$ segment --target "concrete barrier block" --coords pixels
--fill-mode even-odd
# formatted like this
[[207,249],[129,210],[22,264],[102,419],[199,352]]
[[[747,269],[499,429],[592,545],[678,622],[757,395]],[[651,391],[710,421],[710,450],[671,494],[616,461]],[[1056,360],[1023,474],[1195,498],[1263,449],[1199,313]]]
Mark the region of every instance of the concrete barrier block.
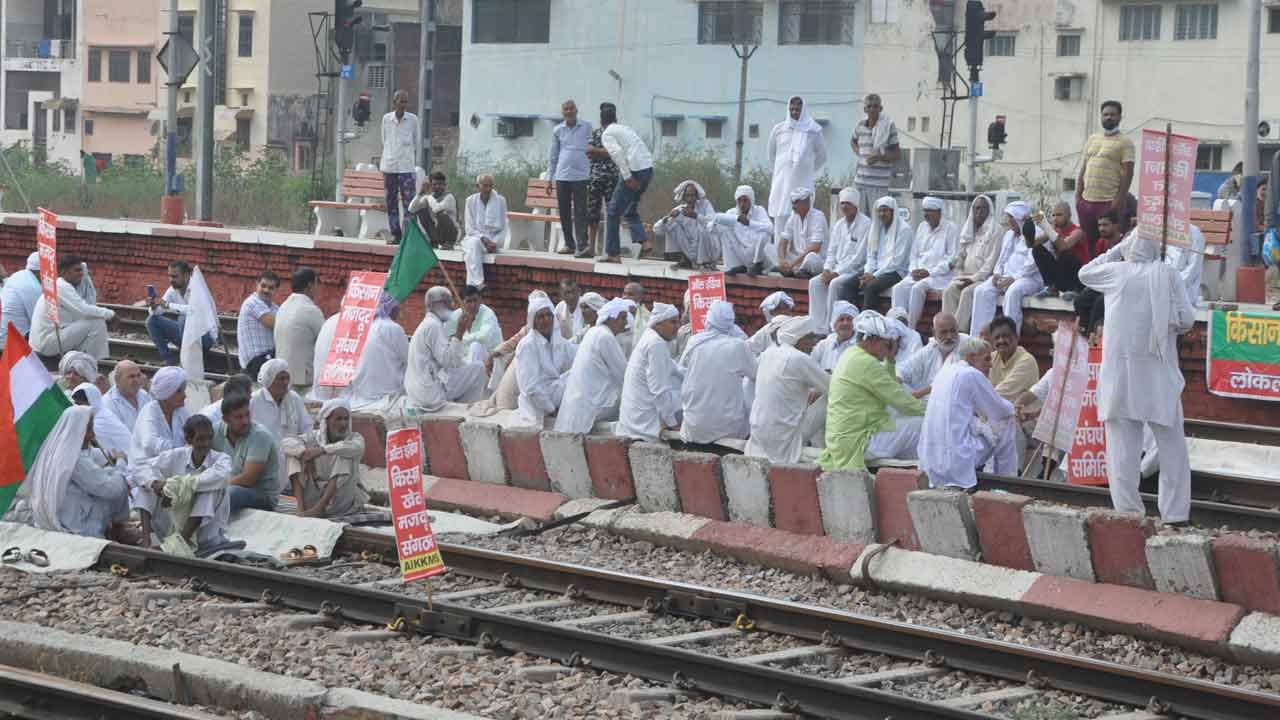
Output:
[[591,475],[582,434],[545,431],[540,434],[541,451],[552,490],[574,499],[587,498],[592,496]]
[[502,457],[511,485],[528,489],[548,491],[552,490],[546,465],[541,447],[539,430],[528,428],[511,428],[501,430],[501,443]]
[[1151,520],[1141,515],[1102,509],[1088,511],[1087,524],[1094,573],[1096,581],[1154,590],[1154,584],[1146,559],[1146,540],[1154,533],[1154,526]]
[[858,470],[836,470],[822,473],[818,478],[817,485],[823,527],[826,535],[837,539],[852,540],[865,545],[876,541],[876,520],[874,478],[870,473]]
[[385,423],[381,417],[367,414],[353,413],[351,417],[351,430],[361,435],[365,443],[365,451],[361,462],[369,467],[386,468],[386,430]]
[[875,485],[875,505],[879,540],[884,543],[897,538],[900,547],[909,550],[919,550],[920,546],[907,503],[907,496],[912,492],[929,488],[925,474],[915,469],[882,468],[876,472]]
[[824,575],[841,584],[848,583],[849,569],[864,548],[860,543],[843,542],[823,536],[803,535],[770,528],[762,528],[735,522],[708,521],[691,538],[694,551],[707,550],[768,568],[776,568],[799,574]]
[[672,461],[674,477],[680,506],[685,513],[722,521],[727,519],[721,470],[718,456],[710,453],[694,452],[674,452]]
[[983,561],[989,563],[1014,569],[1031,571],[1035,568],[1022,516],[1023,508],[1032,501],[1029,497],[1015,494],[980,491],[971,496],[971,503]]
[[881,545],[868,545],[851,569],[851,579],[857,585],[918,594],[933,598],[939,598],[968,605],[1005,610],[1016,610],[1021,598],[1040,576],[1036,573],[1009,569],[967,560],[942,557],[923,552],[914,552]]
[[767,475],[772,503],[774,528],[798,534],[823,535],[824,531],[817,481],[822,469],[814,465],[794,465],[785,464],[771,466]]
[[470,480],[494,484],[507,484],[507,473],[503,458],[501,443],[501,428],[498,424],[479,422],[465,422],[460,426],[461,442],[465,455]]
[[976,560],[979,555],[979,544],[973,514],[970,507],[968,494],[962,491],[938,489],[914,491],[908,494],[908,508],[922,550],[927,553],[965,560]]
[[744,523],[763,528],[771,527],[770,510],[770,495],[768,477],[770,463],[763,458],[740,455],[727,455],[721,458],[721,465],[727,502],[729,519],[734,522]]
[[634,480],[637,503],[640,508],[648,512],[668,511],[673,512],[681,512],[680,501],[677,493],[674,475],[673,460],[673,451],[665,444],[642,442],[631,444],[628,455]]
[[1254,612],[1244,616],[1232,631],[1229,641],[1230,652],[1239,662],[1275,666],[1280,666],[1280,617],[1263,613]]
[[1095,581],[1087,529],[1087,514],[1083,511],[1072,508],[1032,502],[1023,508],[1023,520],[1036,570],[1049,575],[1074,578],[1091,582]]
[[1197,534],[1180,534],[1176,535],[1161,535],[1148,538],[1145,544],[1145,553],[1156,591],[1167,593],[1176,593],[1209,600],[1219,600],[1218,584],[1213,563],[1209,536]]
[[584,448],[590,472],[591,486],[596,497],[614,500],[621,500],[637,497],[628,451],[631,440],[614,436],[585,436],[584,441]]
[[1239,533],[1230,533],[1213,539],[1211,543],[1212,555],[1217,574],[1221,596],[1224,601],[1236,603],[1250,610],[1280,615],[1280,567],[1278,563],[1276,542],[1268,539],[1254,538]]
[[447,416],[432,416],[424,419],[420,427],[427,458],[427,473],[435,476],[463,480],[470,480],[466,458],[461,439],[460,427],[464,418]]

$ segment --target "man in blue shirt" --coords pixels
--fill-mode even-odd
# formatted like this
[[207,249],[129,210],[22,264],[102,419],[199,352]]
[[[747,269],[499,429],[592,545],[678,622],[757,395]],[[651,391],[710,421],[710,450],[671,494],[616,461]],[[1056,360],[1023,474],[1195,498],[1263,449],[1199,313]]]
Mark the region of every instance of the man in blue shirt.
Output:
[[547,173],[548,180],[553,181],[558,200],[560,220],[565,242],[559,253],[564,254],[574,253],[579,258],[592,257],[593,251],[588,245],[587,203],[588,197],[589,164],[586,149],[592,130],[589,122],[579,121],[576,103],[570,98],[562,104],[562,115],[564,120],[553,129]]

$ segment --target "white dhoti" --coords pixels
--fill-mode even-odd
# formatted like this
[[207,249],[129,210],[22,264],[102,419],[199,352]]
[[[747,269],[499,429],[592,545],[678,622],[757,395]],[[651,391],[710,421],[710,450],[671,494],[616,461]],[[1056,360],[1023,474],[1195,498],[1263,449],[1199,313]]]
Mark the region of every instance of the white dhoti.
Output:
[[923,416],[895,416],[895,426],[893,430],[877,433],[871,437],[865,455],[866,460],[890,459],[905,460],[918,460],[918,447],[924,420]]
[[446,398],[451,402],[467,403],[476,402],[484,398],[486,394],[488,380],[483,362],[468,362],[458,367],[450,368],[446,374],[447,378],[443,384],[445,390]]
[[[802,271],[815,276],[821,274],[826,259],[817,253],[812,252],[808,252],[794,269],[796,271]],[[790,262],[794,262],[798,256],[794,255],[789,255],[786,259]]]
[[[815,332],[826,334],[830,328],[831,318],[835,303],[845,296],[853,297],[851,289],[858,287],[859,275],[854,273],[839,275],[828,284],[824,284],[819,273],[809,280],[809,311]],[[855,314],[858,312],[855,305]]]
[[733,232],[723,232],[721,236],[721,247],[725,269],[746,268],[753,264],[756,251],[756,247],[743,241]]
[[978,284],[971,283],[963,287],[954,281],[944,290],[942,311],[953,313],[957,320],[957,327],[962,329],[971,327],[974,292]]
[[694,228],[689,227],[690,223],[671,223],[665,233],[666,245],[666,252],[680,252],[691,262],[699,265],[711,263],[717,261],[720,254],[719,243],[716,237],[719,233],[701,226]]
[[462,239],[462,246],[466,271],[466,284],[474,286],[482,286],[484,282],[484,271],[483,267],[484,257],[487,252],[481,237],[477,235],[468,235]]
[[[973,292],[972,311],[970,326],[970,334],[975,337],[980,335],[983,328],[994,318],[997,302],[1001,297],[1001,292],[994,286],[994,279],[988,279],[976,287]],[[1044,286],[1038,275],[1031,278],[1022,278],[1015,281],[1003,292],[1002,310],[1004,315],[1012,320],[1020,333],[1022,318],[1022,303],[1024,298],[1039,292]]]
[[1008,419],[993,426],[981,420],[975,419],[977,427],[975,433],[979,446],[974,468],[982,468],[991,463],[990,471],[996,475],[1017,476],[1020,469],[1018,449],[1020,442],[1024,442],[1020,425],[1010,417]]
[[770,271],[777,268],[778,248],[777,241],[774,236],[762,236],[758,242],[755,248],[752,259],[752,263],[762,263],[765,271]]
[[33,349],[41,355],[56,356],[75,350],[85,352],[96,360],[103,360],[109,356],[109,338],[106,321],[98,318],[86,318],[61,325],[57,334],[50,337],[52,341],[40,342],[33,338]]
[[828,396],[824,394],[806,408],[801,424],[802,435],[804,445],[817,448],[825,448],[825,438],[826,418],[828,406]]
[[1166,522],[1183,522],[1189,518],[1191,487],[1189,458],[1184,430],[1182,408],[1179,400],[1175,424],[1166,426],[1139,420],[1112,418],[1105,421],[1107,445],[1106,460],[1109,486],[1114,508],[1124,512],[1146,513],[1139,491],[1141,457],[1144,443],[1144,427],[1150,430],[1158,450],[1160,462],[1158,502],[1161,518]]
[[[193,499],[190,517],[202,519],[195,535],[197,550],[215,546],[226,541],[226,529],[229,523],[230,507],[228,489],[224,487],[214,491],[196,493]],[[173,528],[169,511],[160,506],[159,499],[150,487],[136,487],[133,492],[130,506],[151,513],[152,520],[153,542],[157,542],[173,532],[180,532],[182,528]]]
[[914,280],[909,275],[898,283],[892,289],[892,307],[905,309],[908,313],[908,327],[913,329],[918,325],[923,309],[929,291],[943,290],[947,288],[953,276],[948,275],[931,275],[919,281]]

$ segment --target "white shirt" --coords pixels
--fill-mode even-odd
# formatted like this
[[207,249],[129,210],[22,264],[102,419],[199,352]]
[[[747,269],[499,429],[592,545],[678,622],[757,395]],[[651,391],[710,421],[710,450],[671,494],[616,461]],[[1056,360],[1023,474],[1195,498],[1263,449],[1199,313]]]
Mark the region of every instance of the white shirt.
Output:
[[465,361],[463,344],[456,337],[446,334],[445,326],[435,314],[428,312],[415,331],[409,343],[408,363],[405,375],[405,393],[410,402],[416,407],[433,412],[443,407],[448,400],[446,389],[450,369],[461,366]]
[[419,118],[413,113],[405,112],[402,118],[397,119],[395,111],[384,114],[381,130],[382,142],[382,150],[379,169],[385,174],[413,173],[416,167],[421,139]]
[[859,211],[852,223],[842,215],[831,227],[829,243],[827,249],[824,270],[841,275],[853,274],[856,270],[855,262],[871,226],[871,220]]
[[993,269],[993,274],[1018,279],[1033,277],[1039,277],[1039,271],[1034,261],[1031,250],[1026,244],[1021,234],[1008,229],[1003,239],[1000,252]]
[[[88,303],[79,295],[75,287],[59,276],[57,283],[59,314],[59,327],[64,328],[74,323],[86,320],[100,320],[105,321],[114,318],[114,311]],[[43,295],[37,299],[33,312],[30,330],[30,345],[38,352],[45,354],[57,354],[58,343],[57,330],[47,317]]]
[[555,307],[554,313],[559,323],[562,335],[567,339],[572,339],[582,336],[589,328],[584,327],[584,322],[581,302],[575,305],[574,311],[570,313],[566,302],[562,300]]
[[68,532],[76,535],[102,537],[107,528],[113,510],[125,508],[129,488],[122,468],[104,465],[102,453],[92,448],[82,450],[76,458],[75,465],[66,485],[64,493],[57,503],[56,517],[60,525]]
[[810,355],[824,372],[831,373],[842,355],[854,345],[853,335],[843,341],[839,340],[838,336],[833,332],[817,343]]
[[283,453],[280,449],[285,438],[301,435],[311,430],[314,424],[303,399],[294,390],[289,390],[282,401],[278,404],[271,396],[267,387],[261,387],[251,395],[250,408],[252,421],[261,425],[270,432],[275,439],[279,455],[279,468],[277,476],[283,482],[287,483],[288,474]]
[[518,344],[515,354],[517,381],[520,391],[517,403],[521,424],[541,428],[545,417],[556,413],[561,405],[565,388],[564,373],[569,370],[574,360],[575,347],[552,329],[550,340],[532,329]]
[[725,212],[714,216],[714,222],[718,225],[729,230],[729,239],[743,250],[743,254],[749,255],[754,252],[761,240],[765,240],[773,234],[774,226],[765,208],[753,204],[748,214],[748,224],[744,225],[738,222],[739,211],[736,206]]
[[163,310],[169,310],[175,312],[181,316],[189,312],[189,306],[188,297],[190,287],[181,291],[171,286],[166,289],[161,298],[163,305],[159,307],[152,307],[149,312],[152,315],[161,314]]
[[409,207],[410,213],[416,213],[425,208],[430,210],[431,214],[436,215],[442,212],[448,216],[456,223],[458,219],[457,204],[454,194],[445,192],[440,199],[429,193],[419,195],[414,198]]
[[764,457],[775,463],[795,463],[800,460],[803,443],[802,419],[809,404],[808,397],[812,390],[824,394],[828,391],[830,376],[822,370],[814,359],[790,345],[782,344],[770,348],[761,355],[756,380],[756,394],[750,417],[750,438],[744,454]]
[[785,224],[781,232],[781,238],[788,243],[786,255],[788,261],[804,258],[809,251],[808,246],[814,244],[819,246],[818,254],[825,259],[827,248],[827,222],[824,214],[815,208],[811,208],[803,219],[795,212],[789,213]]
[[653,329],[647,328],[637,343],[629,359],[623,384],[619,422],[615,431],[617,435],[651,441],[657,440],[663,427],[675,427],[680,406],[680,372],[672,359],[666,341]]
[[641,138],[632,128],[615,122],[603,130],[602,142],[620,173],[619,177],[623,180],[629,179],[634,172],[653,168],[653,163],[651,153]]
[[[791,129],[787,120],[772,127],[768,142],[768,154],[772,177],[768,201],[768,209],[771,216],[778,219],[790,211],[790,192],[801,187],[814,188],[817,171],[826,164],[827,154],[824,135],[820,132],[802,132]],[[807,145],[798,162],[791,162],[791,144],[804,141]]]
[[554,426],[555,431],[575,433],[589,433],[597,421],[611,409],[618,405],[627,366],[627,360],[614,333],[605,325],[596,325],[587,330],[577,350],[568,374],[562,399]]
[[1190,229],[1190,242],[1192,249],[1202,251],[1198,253],[1170,244],[1167,249],[1166,262],[1176,270],[1182,278],[1189,302],[1193,306],[1199,305],[1200,285],[1203,272],[1204,258],[1203,252],[1206,247],[1206,241],[1202,232],[1198,226],[1191,224]]
[[685,442],[708,444],[726,438],[745,439],[749,433],[749,408],[743,388],[743,379],[756,380],[757,361],[744,338],[726,335],[720,335],[700,343],[682,358],[680,366],[684,373],[680,396],[685,410],[681,428],[681,437]]
[[943,218],[935,229],[927,221],[923,221],[917,226],[909,270],[923,269],[928,271],[931,277],[945,277],[951,273],[950,260],[955,255],[959,236],[959,231],[956,225],[949,220]]
[[147,391],[140,388],[135,396],[136,405],[128,400],[120,391],[118,385],[110,389],[103,397],[105,407],[114,414],[121,423],[132,432],[136,425],[141,409],[153,400]]
[[291,384],[295,386],[310,386],[314,381],[313,353],[319,332],[325,321],[323,313],[309,296],[301,293],[292,293],[280,307],[273,331],[277,358],[285,360],[288,364]]
[[[929,386],[944,365],[959,360],[954,349],[944,357],[943,352],[936,340],[932,339],[927,345],[914,353],[904,362],[896,365],[896,374],[911,391],[917,391]],[[964,341],[968,336],[962,333],[959,337],[959,341]]]
[[[350,396],[349,388],[337,388],[321,386],[319,380],[335,335],[339,314],[335,314],[326,319],[318,334],[313,355],[313,364],[315,381],[308,395],[308,400],[322,402],[342,396]],[[207,407],[201,414],[209,415]]]
[[487,203],[483,201],[479,193],[475,193],[468,197],[465,203],[466,221],[465,230],[467,235],[485,237],[501,246],[505,246],[505,238],[508,232],[507,213],[507,202],[501,194],[493,190]]
[[998,395],[987,377],[966,362],[955,362],[944,367],[935,378],[924,418],[919,447],[920,466],[927,474],[934,488],[949,485],[968,488],[976,485],[976,463],[985,446],[975,431],[975,413],[992,425],[1009,421],[1014,413],[1012,404]]
[[164,451],[183,446],[185,442],[183,427],[190,414],[185,408],[180,406],[173,411],[170,421],[166,422],[159,401],[152,400],[140,411],[137,422],[133,430],[132,441],[128,456],[130,466],[136,468],[146,461],[155,457]]
[[0,292],[0,331],[3,335],[0,339],[0,347],[2,347],[7,336],[7,327],[11,322],[24,336],[30,332],[35,305],[42,295],[42,287],[38,276],[25,268],[11,275],[6,279]]
[[402,327],[396,322],[388,318],[376,318],[370,329],[368,338],[357,363],[356,374],[349,388],[353,409],[377,403],[387,398],[400,395],[403,391],[408,357],[409,341]]

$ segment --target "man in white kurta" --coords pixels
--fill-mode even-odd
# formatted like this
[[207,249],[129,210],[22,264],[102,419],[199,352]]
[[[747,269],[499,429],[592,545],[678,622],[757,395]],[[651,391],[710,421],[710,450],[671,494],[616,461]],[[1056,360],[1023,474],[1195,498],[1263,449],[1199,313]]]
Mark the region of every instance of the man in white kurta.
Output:
[[[250,411],[252,421],[262,426],[272,434],[279,449],[284,439],[309,432],[313,427],[313,421],[301,396],[291,389],[291,370],[287,362],[277,357],[264,363],[259,371],[258,382],[261,387],[250,397]],[[277,477],[284,478],[288,476],[285,454],[279,452]]]
[[145,380],[140,368],[137,364],[129,360],[122,360],[117,363],[114,373],[114,385],[104,396],[105,405],[131,432],[135,426],[141,409],[152,400],[150,395],[142,386]]
[[924,198],[922,203],[924,219],[917,228],[907,275],[892,289],[892,307],[907,309],[907,327],[914,328],[918,324],[929,291],[946,289],[953,276],[949,262],[956,252],[959,230],[953,222],[942,217],[944,204],[941,199],[931,196]]
[[460,338],[469,358],[481,362],[502,343],[503,337],[500,324],[494,311],[482,302],[483,294],[481,289],[475,286],[468,285],[461,288],[462,306],[453,310],[451,314],[445,321],[445,333],[450,337],[454,336],[462,319],[467,316],[469,322]]
[[313,365],[316,381],[308,394],[307,399],[311,401],[322,402],[344,396],[350,397],[349,386],[345,388],[329,387],[320,385],[319,381],[335,335],[340,313],[327,317],[318,334],[313,355]]
[[820,274],[824,265],[827,247],[827,221],[824,213],[812,206],[813,192],[810,187],[801,187],[792,191],[792,210],[781,231],[776,260],[777,267],[783,276],[806,278]]
[[1160,458],[1159,507],[1163,521],[1176,524],[1187,521],[1190,507],[1190,467],[1184,432],[1181,393],[1185,383],[1179,364],[1176,336],[1190,330],[1195,321],[1195,308],[1189,303],[1186,288],[1176,270],[1159,260],[1159,245],[1134,233],[1128,241],[1089,262],[1080,272],[1081,283],[1104,295],[1106,324],[1102,363],[1098,383],[1098,417],[1106,426],[1108,480],[1114,507],[1120,511],[1141,513],[1145,510],[1138,489],[1144,426],[1154,435]]
[[900,308],[891,308],[885,315],[886,320],[891,322],[899,334],[895,355],[895,363],[900,365],[908,361],[911,356],[925,346],[919,331],[907,326],[907,310]]
[[707,310],[703,330],[690,338],[677,365],[685,376],[680,390],[684,413],[680,431],[682,440],[687,443],[710,444],[725,438],[745,439],[749,432],[749,408],[743,390],[743,380],[755,380],[757,365],[755,356],[748,347],[746,335],[737,325],[733,305],[727,301],[717,300]]
[[757,390],[750,416],[750,437],[744,452],[748,455],[764,457],[774,463],[795,463],[799,461],[804,443],[803,417],[810,406],[829,391],[830,377],[809,354],[817,340],[807,316],[789,319],[777,332],[778,343],[761,355],[757,375]]
[[853,337],[854,323],[859,311],[853,304],[839,299],[835,305],[830,325],[831,333],[817,343],[811,354],[821,369],[828,373],[833,372],[837,362],[844,352],[854,346]]
[[674,338],[678,329],[679,313],[673,305],[655,302],[649,320],[649,325],[637,343],[629,359],[624,380],[616,435],[650,441],[657,441],[663,428],[674,429],[680,425],[680,398],[682,375],[672,359],[667,343]]
[[1198,305],[1200,298],[1200,286],[1203,272],[1204,260],[1204,252],[1206,248],[1206,239],[1198,226],[1191,224],[1189,228],[1191,250],[1172,245],[1167,246],[1166,257],[1166,262],[1178,272],[1183,282],[1187,296],[1188,301],[1193,307]]
[[4,280],[0,293],[0,349],[4,346],[8,325],[13,324],[18,331],[25,336],[29,335],[35,306],[42,295],[42,289],[39,273],[39,252],[33,252],[28,257],[24,270],[14,273]]
[[59,277],[57,281],[58,321],[56,325],[49,319],[43,294],[37,301],[33,313],[29,339],[31,347],[40,355],[55,356],[71,350],[80,350],[101,361],[109,355],[107,321],[114,318],[114,311],[85,301],[75,287],[82,282],[85,274],[83,263],[73,254],[59,259]]
[[626,370],[627,360],[617,339],[617,335],[625,331],[633,321],[629,309],[629,302],[616,298],[602,306],[596,317],[596,324],[586,332],[578,346],[566,382],[563,396],[554,426],[555,431],[588,434],[597,423],[616,417]]
[[694,180],[685,180],[675,188],[674,199],[678,204],[666,215],[653,224],[654,234],[666,238],[665,254],[679,253],[682,257],[676,264],[677,269],[714,269],[716,260],[720,257],[720,249],[715,239],[714,224],[715,211],[702,186]]
[[517,346],[514,362],[519,392],[517,404],[520,425],[542,428],[546,417],[556,414],[562,402],[566,383],[565,373],[571,368],[575,351],[574,345],[563,338],[556,325],[553,305],[545,295],[530,299],[527,314],[527,324],[530,330]]
[[[227,544],[226,530],[230,515],[229,483],[232,473],[231,456],[212,449],[213,426],[203,414],[191,417],[184,425],[182,442],[173,448],[162,452],[131,470],[130,481],[134,488],[131,505],[140,511],[144,544],[156,547],[169,533],[178,532],[199,552]],[[190,516],[184,528],[173,528],[169,511],[161,504],[165,486],[177,476],[192,475],[196,478]]]
[[772,243],[774,224],[765,208],[755,204],[754,188],[743,184],[735,189],[735,207],[723,213],[714,216],[714,221],[720,230],[721,248],[726,274],[733,275],[747,272],[761,248]]
[[15,505],[14,520],[24,521],[28,510],[31,524],[40,529],[103,538],[114,523],[128,521],[128,487],[124,473],[93,446],[96,437],[92,425],[93,410],[85,405],[66,409],[46,437],[29,469]]
[[787,115],[784,120],[773,127],[770,133],[767,147],[772,176],[768,205],[769,215],[779,222],[790,212],[791,192],[800,187],[814,188],[817,174],[827,161],[827,150],[822,128],[811,116],[802,97],[794,96],[789,99]]
[[858,194],[854,188],[844,188],[839,195],[839,205],[841,216],[831,224],[825,262],[821,273],[809,280],[809,313],[818,332],[830,324],[835,303],[841,300],[847,300],[846,295],[851,296],[858,283],[858,275],[854,262],[862,248],[871,225],[870,219],[860,212],[857,204]]
[[313,300],[318,287],[318,281],[315,273],[312,269],[304,267],[295,271],[291,279],[292,292],[281,305],[274,323],[273,332],[277,357],[287,363],[292,385],[298,388],[306,388],[312,385],[319,368],[313,366],[313,354],[319,333],[325,321],[323,313]]
[[864,311],[876,308],[881,293],[895,285],[907,275],[911,257],[913,235],[909,225],[899,214],[896,200],[886,195],[876,201],[871,226],[852,264],[859,277],[853,290],[861,294],[860,305]]
[[368,337],[356,366],[356,373],[349,387],[340,395],[350,397],[353,411],[383,407],[400,397],[404,389],[404,379],[408,360],[409,344],[408,337],[399,323],[400,308],[393,298],[384,294],[379,303],[379,309],[370,328]]
[[410,339],[405,380],[405,393],[410,404],[427,412],[436,412],[448,402],[470,403],[482,399],[488,378],[482,361],[469,361],[466,345],[461,341],[467,328],[460,323],[451,335],[447,333],[444,320],[452,316],[454,311],[452,293],[445,287],[437,286],[431,288],[425,295],[426,314]]
[[941,311],[933,317],[933,336],[928,344],[914,353],[901,364],[896,367],[897,376],[917,399],[929,394],[931,383],[944,365],[957,359],[954,352],[960,342],[969,337],[959,332],[955,316]]
[[135,467],[167,450],[182,446],[184,439],[183,427],[189,415],[185,405],[186,375],[180,368],[171,366],[160,369],[152,379],[151,391],[153,399],[140,412],[134,429],[128,458],[131,467]]
[[462,243],[466,273],[466,284],[481,287],[485,284],[483,265],[484,255],[494,253],[507,247],[510,234],[507,218],[507,203],[504,197],[493,189],[493,178],[489,175],[482,175],[477,178],[478,192],[468,197],[465,203],[465,234]]
[[[1025,203],[1016,200],[1005,208],[1004,215],[1008,227],[1003,238],[1000,253],[994,266],[992,276],[975,288],[972,314],[969,332],[973,336],[979,336],[983,328],[994,318],[997,304],[1003,294],[1002,314],[1014,321],[1020,333],[1022,317],[1022,302],[1025,297],[1033,296],[1043,288],[1044,284],[1031,252],[1031,247],[1024,238],[1022,228],[1031,211]],[[1043,230],[1036,224],[1033,242],[1040,242],[1043,238]]]
[[774,338],[775,333],[782,323],[791,318],[790,312],[794,309],[794,300],[783,291],[775,291],[766,297],[759,306],[766,323],[754,333],[748,340],[748,346],[757,357],[775,343]]
[[1000,222],[1000,216],[994,214],[992,200],[987,196],[979,195],[971,203],[969,214],[960,230],[957,251],[949,263],[954,276],[951,282],[943,292],[942,310],[956,315],[961,327],[969,328],[972,314],[973,290],[990,276],[1001,249],[1001,241],[1005,228]]
[[926,473],[931,487],[972,488],[976,486],[976,469],[992,461],[995,475],[1017,475],[1017,432],[1013,405],[998,394],[987,377],[991,364],[991,350],[981,338],[969,338],[962,342],[956,351],[959,361],[947,365],[937,375],[925,414],[919,445],[920,468]]

